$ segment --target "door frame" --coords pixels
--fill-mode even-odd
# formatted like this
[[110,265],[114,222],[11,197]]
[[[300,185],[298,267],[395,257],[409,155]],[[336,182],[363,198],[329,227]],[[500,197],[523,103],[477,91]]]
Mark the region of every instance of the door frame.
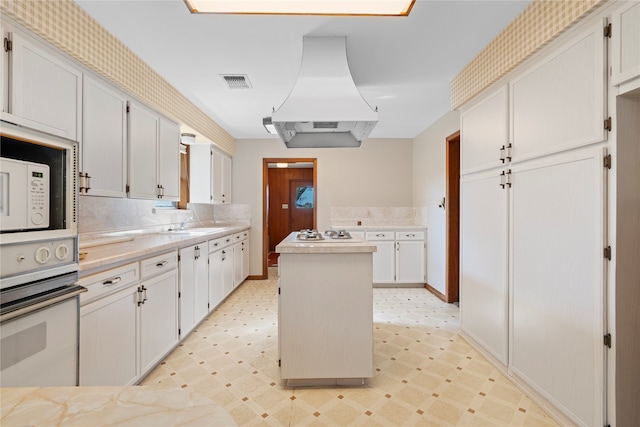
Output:
[[459,301],[459,271],[460,229],[460,130],[446,137],[446,191],[445,206],[446,236],[445,299],[446,303],[451,303]]
[[261,256],[262,262],[262,279],[268,278],[268,271],[267,258],[269,250],[268,239],[269,235],[268,228],[268,204],[269,198],[268,163],[313,163],[313,169],[314,202],[313,221],[313,228],[317,228],[317,202],[318,198],[317,179],[317,158],[263,158],[263,191],[262,198],[263,202],[262,211],[262,252]]

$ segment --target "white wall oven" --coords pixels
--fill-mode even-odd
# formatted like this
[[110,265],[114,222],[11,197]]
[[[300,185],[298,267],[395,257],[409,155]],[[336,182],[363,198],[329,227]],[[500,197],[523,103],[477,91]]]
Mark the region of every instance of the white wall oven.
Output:
[[0,387],[77,385],[79,301],[78,295],[86,289],[77,285],[78,273],[78,253],[76,164],[77,152],[76,142],[44,134],[5,122],[0,123]]

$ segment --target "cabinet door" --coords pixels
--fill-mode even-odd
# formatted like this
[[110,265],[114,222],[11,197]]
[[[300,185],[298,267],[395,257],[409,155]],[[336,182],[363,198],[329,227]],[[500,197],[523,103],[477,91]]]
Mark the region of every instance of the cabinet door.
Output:
[[223,301],[226,296],[224,286],[223,257],[223,253],[222,249],[214,252],[209,255],[209,301],[210,309],[212,310],[218,306]]
[[195,285],[194,304],[194,317],[196,324],[206,317],[209,312],[209,284],[208,259],[207,255],[208,249],[207,242],[203,242],[196,246],[197,253],[194,264]]
[[512,108],[512,161],[520,161],[606,140],[606,135],[603,124],[605,117],[605,88],[606,76],[603,23],[599,23],[575,35],[525,74],[512,80],[510,92]]
[[233,291],[234,287],[234,264],[233,247],[228,247],[222,250],[222,273],[224,296],[226,297]]
[[179,252],[180,256],[179,269],[180,274],[179,279],[179,322],[180,336],[183,337],[189,333],[195,325],[195,299],[196,289],[195,255],[196,251],[195,246],[181,249]]
[[461,114],[461,173],[464,174],[501,166],[506,162],[506,147],[508,143],[508,123],[509,119],[508,98],[508,91],[507,86],[503,86],[494,93],[481,100],[476,104],[463,110]]
[[80,342],[79,385],[84,386],[121,386],[134,384],[140,376],[137,367],[137,312],[137,285],[126,289],[81,307],[80,312]]
[[510,369],[519,376],[527,379],[531,385],[568,414],[573,414],[576,424],[597,425],[603,420],[604,358],[605,347],[602,342],[604,321],[605,293],[603,280],[604,206],[602,148],[569,152],[513,167],[513,183],[511,198],[512,231],[510,261],[510,275],[512,286],[512,318],[510,354]]
[[418,240],[414,241],[396,241],[396,283],[425,283],[425,264],[426,260],[424,242],[423,240]]
[[178,341],[178,273],[175,269],[161,275],[142,282],[141,286],[146,299],[140,307],[140,357],[141,375],[145,374],[167,354]]
[[128,126],[129,134],[129,180],[130,190],[129,197],[133,198],[148,199],[157,199],[158,192],[157,185],[157,164],[158,116],[154,113],[136,102],[130,102],[129,109]]
[[21,120],[15,120],[19,124],[73,140],[78,140],[79,109],[81,105],[81,91],[82,73],[56,53],[32,41],[17,32],[11,34],[12,42],[10,80],[10,114]]
[[370,241],[377,246],[377,251],[373,253],[373,283],[395,283],[395,241]]
[[189,186],[190,194],[189,201],[192,203],[213,203],[212,188],[212,149],[210,144],[192,144],[189,147],[190,156],[189,154],[190,164],[189,173],[190,177]]
[[234,277],[234,287],[238,286],[243,280],[242,273],[243,273],[242,266],[242,262],[243,258],[242,253],[242,246],[241,242],[236,242],[233,246],[233,255]]
[[222,155],[222,203],[232,203],[232,159],[226,155]]
[[617,85],[640,75],[640,3],[636,2],[629,2],[624,5],[622,9],[612,14],[612,84]]
[[508,215],[507,196],[508,190],[501,188],[499,175],[498,171],[466,176],[461,180],[460,251],[460,329],[506,366],[508,354],[508,297],[507,274],[507,245]]
[[213,177],[212,183],[213,203],[231,203],[231,189],[232,163],[231,158],[214,148],[212,158],[213,158],[212,167]]
[[126,197],[126,181],[127,161],[126,138],[126,98],[118,92],[89,76],[85,76],[83,90],[83,137],[81,146],[82,156],[82,162],[81,171],[90,175],[90,188],[86,194],[99,196]]
[[250,273],[249,268],[250,270],[250,255],[249,238],[241,242],[242,246],[242,280],[244,280],[248,277]]
[[159,119],[158,160],[158,183],[161,187],[162,200],[180,200],[180,153],[179,149],[180,139],[180,133],[179,126],[161,117]]

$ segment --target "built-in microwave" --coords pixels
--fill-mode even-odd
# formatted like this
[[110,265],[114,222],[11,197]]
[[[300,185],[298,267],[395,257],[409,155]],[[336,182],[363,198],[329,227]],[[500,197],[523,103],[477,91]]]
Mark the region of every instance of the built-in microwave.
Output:
[[46,229],[49,225],[50,174],[49,165],[0,157],[0,230],[7,231],[38,229]]

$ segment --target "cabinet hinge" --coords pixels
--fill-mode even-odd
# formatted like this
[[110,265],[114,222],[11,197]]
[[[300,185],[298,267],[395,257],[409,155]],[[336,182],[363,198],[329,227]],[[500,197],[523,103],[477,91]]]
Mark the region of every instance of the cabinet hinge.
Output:
[[128,103],[127,102],[126,109],[126,113],[130,113],[130,107]]
[[603,32],[603,36],[609,38],[613,37],[612,36],[612,25],[613,24],[609,23],[604,27]]
[[126,185],[126,193],[130,193],[130,186],[128,185]]
[[604,129],[608,131],[611,131],[612,129],[612,121],[611,117],[608,117],[608,118],[604,120]]
[[612,156],[609,154],[604,157],[604,161],[603,164],[605,168],[610,169],[611,169],[612,165]]
[[610,261],[612,259],[612,255],[611,246],[608,246],[604,248],[604,258]]
[[611,335],[610,333],[606,333],[608,334],[604,335],[604,345],[611,349],[612,346],[612,340]]
[[281,367],[281,359],[279,359],[278,362],[278,366]]
[[12,50],[12,42],[9,38],[5,37],[4,40],[4,48],[5,52],[13,51]]
[[280,286],[278,289],[278,293],[280,296],[281,293]]
[[180,300],[181,296],[181,292],[178,292],[178,297]]
[[179,327],[178,332],[179,337],[181,334],[181,330]]
[[182,260],[181,259],[181,255],[178,255],[178,261]]

